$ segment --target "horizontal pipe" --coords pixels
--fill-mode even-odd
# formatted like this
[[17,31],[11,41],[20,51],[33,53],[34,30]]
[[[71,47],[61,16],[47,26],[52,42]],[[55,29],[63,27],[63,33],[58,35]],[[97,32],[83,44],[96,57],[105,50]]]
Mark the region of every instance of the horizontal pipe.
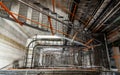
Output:
[[[76,41],[74,41],[71,39],[63,36],[55,35],[54,36],[50,35],[48,36],[39,36],[41,37],[37,36],[37,37],[40,41],[40,39],[49,39],[49,38],[53,39],[51,38],[56,39],[63,39],[67,40],[72,43],[73,43],[87,47],[88,46],[84,44],[84,43]],[[33,38],[34,38],[34,37],[33,36]]]
[[52,47],[55,48],[85,48],[83,46],[79,45],[78,46],[72,45],[39,45],[36,47],[48,48]]

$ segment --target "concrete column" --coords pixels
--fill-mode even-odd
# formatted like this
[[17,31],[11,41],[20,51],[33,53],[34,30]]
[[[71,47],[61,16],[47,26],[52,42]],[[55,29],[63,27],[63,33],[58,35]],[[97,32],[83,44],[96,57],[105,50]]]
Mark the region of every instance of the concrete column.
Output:
[[113,56],[115,60],[116,68],[117,66],[118,71],[120,71],[120,54],[119,47],[113,47],[113,52],[114,56]]

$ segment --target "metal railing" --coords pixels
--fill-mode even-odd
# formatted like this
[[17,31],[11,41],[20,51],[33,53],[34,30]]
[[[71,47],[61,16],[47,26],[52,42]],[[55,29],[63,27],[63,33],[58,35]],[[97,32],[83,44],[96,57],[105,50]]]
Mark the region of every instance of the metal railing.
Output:
[[23,69],[19,70],[15,69],[17,70],[11,70],[7,71],[9,70],[0,71],[0,75],[58,75],[59,74],[64,75],[62,74],[67,75],[72,75],[70,74],[75,75],[119,75],[120,73],[116,72],[112,71],[114,72],[110,71],[93,71],[87,70],[89,71],[85,70],[87,71],[83,70],[85,71],[72,70],[71,68],[71,70],[57,69],[43,69],[45,70],[38,69],[40,70],[36,69]]

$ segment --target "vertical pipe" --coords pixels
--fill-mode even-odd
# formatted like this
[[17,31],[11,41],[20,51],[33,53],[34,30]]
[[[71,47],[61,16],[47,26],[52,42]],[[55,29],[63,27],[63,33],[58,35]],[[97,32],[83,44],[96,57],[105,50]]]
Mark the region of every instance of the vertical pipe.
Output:
[[105,47],[106,49],[107,56],[109,67],[110,70],[111,68],[110,60],[108,48],[106,35],[104,34]]

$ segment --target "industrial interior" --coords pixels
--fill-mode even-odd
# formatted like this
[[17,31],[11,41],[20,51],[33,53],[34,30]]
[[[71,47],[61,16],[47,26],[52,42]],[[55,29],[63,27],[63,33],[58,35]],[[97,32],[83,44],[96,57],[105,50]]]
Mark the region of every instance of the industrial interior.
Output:
[[120,75],[120,19],[120,0],[0,0],[0,75]]

